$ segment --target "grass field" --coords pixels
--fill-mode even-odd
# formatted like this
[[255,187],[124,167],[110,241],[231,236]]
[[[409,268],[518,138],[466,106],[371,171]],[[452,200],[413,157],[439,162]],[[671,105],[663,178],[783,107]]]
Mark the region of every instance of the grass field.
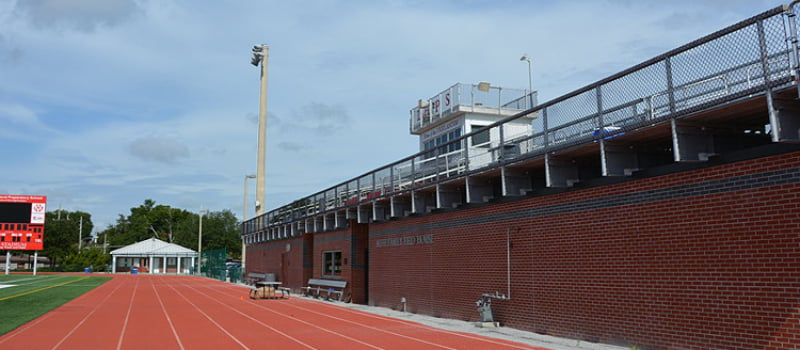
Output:
[[51,274],[34,276],[30,274],[14,274],[10,275],[0,275],[0,336],[42,315],[108,281],[111,277],[105,277],[82,275],[63,275]]

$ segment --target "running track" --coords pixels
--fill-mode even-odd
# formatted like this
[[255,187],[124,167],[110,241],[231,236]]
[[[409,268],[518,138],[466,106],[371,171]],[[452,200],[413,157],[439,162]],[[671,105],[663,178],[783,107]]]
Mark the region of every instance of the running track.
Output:
[[278,300],[252,300],[247,297],[248,288],[205,278],[186,276],[132,275],[116,275],[112,280],[19,328],[0,337],[0,349],[265,349],[448,349],[544,349],[507,341],[434,328],[416,323],[354,310],[334,304],[297,297]]

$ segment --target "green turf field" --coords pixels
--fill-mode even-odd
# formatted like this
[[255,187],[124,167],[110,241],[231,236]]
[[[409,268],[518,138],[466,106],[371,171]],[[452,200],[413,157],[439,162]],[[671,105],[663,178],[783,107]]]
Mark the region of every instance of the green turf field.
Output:
[[4,334],[73,299],[108,281],[111,277],[104,277],[84,275],[51,275],[14,274],[10,275],[0,275],[0,335]]

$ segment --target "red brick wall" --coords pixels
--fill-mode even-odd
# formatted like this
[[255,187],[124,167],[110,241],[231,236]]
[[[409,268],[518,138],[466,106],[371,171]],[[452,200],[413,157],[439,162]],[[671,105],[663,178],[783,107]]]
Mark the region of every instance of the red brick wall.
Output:
[[[343,229],[343,230],[314,234],[314,257],[313,278],[338,279],[350,282],[351,270],[351,239],[352,235],[349,229]],[[339,251],[342,253],[341,276],[324,276],[322,263],[323,253],[330,251]],[[344,294],[343,299],[349,300],[348,296],[352,287],[349,282]]]
[[[307,282],[302,279],[303,273],[303,246],[304,242],[301,237],[291,239],[269,242],[251,245],[247,247],[245,279],[248,273],[271,273],[275,275],[278,280],[282,282],[282,286],[289,287],[297,293],[303,285]],[[285,274],[283,272],[283,266],[284,262],[286,263]]]
[[[475,303],[485,292],[510,294],[512,299],[494,301],[495,319],[508,326],[573,338],[658,349],[782,349],[800,347],[800,153],[791,153],[691,171],[505,203],[370,225],[369,304],[400,308],[400,297],[406,297],[409,311],[472,321],[479,319]],[[507,291],[506,235],[510,238],[511,289]]]
[[356,224],[354,221],[351,225],[352,236],[351,243],[351,252],[348,264],[351,270],[348,283],[351,294],[351,301],[354,303],[367,304],[367,273],[368,263],[367,258],[369,246],[369,224]]

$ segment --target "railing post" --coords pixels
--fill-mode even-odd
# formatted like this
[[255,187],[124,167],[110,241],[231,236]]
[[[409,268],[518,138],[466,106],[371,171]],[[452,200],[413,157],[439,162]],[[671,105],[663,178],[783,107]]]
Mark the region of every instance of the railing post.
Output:
[[462,150],[463,148],[464,158],[464,168],[465,173],[469,171],[469,137],[464,137],[466,138],[462,139],[463,145]]
[[[500,124],[499,126],[498,124],[499,130],[499,138],[498,157],[498,161],[502,163],[505,159],[504,152],[505,154],[505,148],[504,129],[504,125],[506,124]],[[490,132],[491,134],[491,130],[487,130]]]
[[416,183],[416,175],[415,158],[412,158],[411,161],[411,175],[410,173],[411,181],[411,185],[412,189],[415,187]]
[[[769,121],[771,130],[771,138],[772,142],[780,142],[780,124],[774,108],[772,92],[772,88],[769,80],[770,74],[769,69],[768,54],[764,29],[763,20],[759,20],[757,23],[757,28],[760,52],[761,56],[761,62],[764,86],[765,87]],[[790,26],[794,27],[794,24],[790,22]]]
[[[395,167],[393,164],[390,168],[390,188],[392,193],[396,192],[395,186],[394,171]],[[399,185],[399,180],[398,183]]]
[[543,147],[546,151],[549,146],[549,136],[548,123],[547,108],[543,108],[541,111],[542,118],[543,136]]
[[675,106],[674,85],[672,75],[671,57],[665,57],[665,70],[667,82],[668,104],[670,114],[674,113],[676,109]]
[[601,172],[602,176],[608,176],[607,161],[605,151],[605,135],[606,131],[605,127],[603,111],[602,94],[602,85],[598,85],[596,88],[596,98],[597,118],[599,141],[601,161]]
[[798,45],[798,40],[796,22],[796,15],[793,10],[792,5],[791,5],[786,8],[784,12],[787,16],[790,35],[787,39],[791,44],[792,55],[791,70],[792,75],[794,78],[794,82],[798,91],[798,97],[800,97],[800,80],[800,55]]

